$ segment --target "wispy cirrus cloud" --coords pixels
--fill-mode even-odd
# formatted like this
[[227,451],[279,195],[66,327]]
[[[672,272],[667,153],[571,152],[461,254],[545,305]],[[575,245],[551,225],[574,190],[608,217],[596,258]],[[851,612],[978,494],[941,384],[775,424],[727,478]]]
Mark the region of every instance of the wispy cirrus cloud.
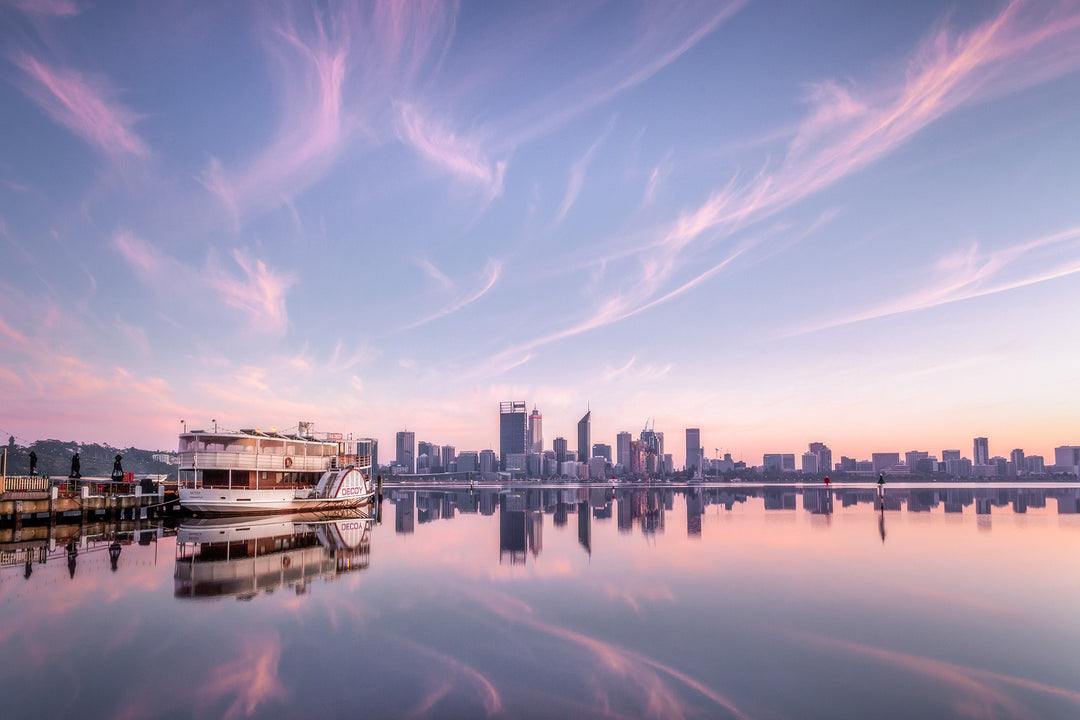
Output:
[[455,313],[477,301],[494,287],[502,273],[503,266],[501,262],[490,258],[482,272],[477,285],[466,293],[438,311],[402,328],[404,330],[412,329]]
[[278,206],[319,180],[345,154],[356,135],[378,142],[383,111],[400,93],[407,92],[417,75],[443,52],[453,32],[456,4],[427,1],[405,3],[383,2],[332,5],[326,8],[310,5],[259,6],[270,77],[281,107],[277,131],[270,143],[250,160],[230,169],[218,158],[212,158],[201,179],[238,220],[252,210]]
[[614,123],[610,123],[604,132],[588,149],[585,153],[572,164],[570,171],[570,176],[566,192],[560,206],[554,222],[557,225],[563,221],[578,198],[584,186],[585,177],[588,167],[597,151],[610,133]]
[[[1069,5],[1046,9],[1014,1],[985,23],[969,31],[957,34],[942,24],[917,48],[899,83],[866,91],[827,80],[808,88],[809,112],[793,132],[784,159],[747,179],[736,176],[697,207],[684,211],[677,219],[653,233],[652,238],[629,249],[619,248],[596,259],[595,264],[603,269],[621,260],[620,282],[588,316],[562,329],[505,352],[504,366],[537,347],[626,319],[683,293],[712,277],[749,248],[744,243],[706,271],[686,280],[680,280],[692,258],[696,261],[715,242],[728,240],[744,229],[851,175],[899,147],[932,122],[963,105],[1001,92],[1012,92],[1080,67],[1080,12]],[[1075,271],[1066,263],[1049,274],[1054,276]],[[948,294],[956,291],[947,287],[939,292]],[[904,306],[920,302],[911,298]]]
[[620,23],[618,30],[629,34],[613,38],[612,46],[619,48],[602,62],[592,65],[589,70],[573,75],[573,80],[543,96],[510,119],[507,124],[510,129],[504,139],[512,147],[545,134],[581,113],[604,103],[649,79],[682,56],[734,15],[746,4],[746,0],[732,0],[728,2],[700,2],[696,0],[674,0],[663,4],[646,3],[639,12],[627,7],[622,9],[636,14]]
[[399,107],[398,127],[401,140],[409,145],[432,165],[458,179],[469,186],[477,188],[490,200],[502,195],[503,179],[507,165],[505,161],[490,161],[478,138],[459,135],[446,127],[443,123],[424,114],[413,105],[402,103]]
[[251,257],[246,253],[238,249],[233,251],[233,258],[241,271],[239,276],[221,269],[209,278],[210,285],[217,290],[225,303],[239,309],[251,317],[253,325],[274,333],[284,333],[288,322],[285,299],[288,291],[297,280],[292,274],[275,272],[262,261]]
[[79,14],[82,8],[72,0],[5,0],[1,4],[6,4],[26,13],[54,17],[73,17]]
[[931,272],[936,276],[932,282],[923,287],[863,311],[797,330],[788,335],[797,335],[935,307],[951,303],[994,294],[1080,273],[1080,226],[996,250],[984,251],[974,242],[964,249],[939,258]]
[[26,53],[18,53],[11,59],[24,72],[24,78],[21,84],[23,91],[55,121],[83,139],[99,151],[113,158],[135,157],[140,158],[151,155],[149,148],[133,129],[140,117],[113,99],[115,93],[104,80],[89,78],[77,70],[53,67]]
[[279,272],[242,249],[234,249],[231,254],[236,270],[222,267],[210,255],[205,268],[189,265],[169,255],[153,244],[125,229],[112,235],[111,245],[129,265],[141,281],[167,294],[189,297],[192,291],[199,288],[211,291],[226,304],[243,312],[245,324],[256,330],[277,334],[285,333],[288,321],[286,298],[288,292],[298,279],[291,273]]

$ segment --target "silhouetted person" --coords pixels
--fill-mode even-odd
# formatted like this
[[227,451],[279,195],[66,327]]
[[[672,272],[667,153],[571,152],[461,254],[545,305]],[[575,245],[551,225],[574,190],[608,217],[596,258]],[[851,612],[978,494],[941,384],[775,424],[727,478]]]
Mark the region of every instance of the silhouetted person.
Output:
[[34,477],[36,474],[37,457],[35,452],[31,451],[29,454],[30,469],[29,474]]
[[112,480],[118,480],[122,479],[124,474],[122,468],[121,461],[122,457],[119,453],[115,456],[114,463],[112,473]]
[[28,553],[25,567],[24,574],[24,578],[28,580],[31,576],[33,572],[32,562]]
[[116,573],[118,560],[121,553],[122,547],[119,542],[114,540],[112,544],[110,544],[108,552],[110,557],[111,567],[112,571]]
[[72,458],[71,469],[69,477],[74,478],[81,478],[81,471],[80,473],[81,466],[79,453],[75,452]]

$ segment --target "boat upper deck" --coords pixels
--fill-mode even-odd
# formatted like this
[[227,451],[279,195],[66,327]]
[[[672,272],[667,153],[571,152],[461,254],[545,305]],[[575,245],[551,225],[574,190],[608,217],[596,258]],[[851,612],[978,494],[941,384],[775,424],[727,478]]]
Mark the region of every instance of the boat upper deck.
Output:
[[372,462],[370,441],[347,439],[340,433],[327,433],[324,438],[250,430],[213,432],[197,430],[179,434],[179,465],[181,470],[207,469],[318,472],[351,464],[362,468],[370,467]]

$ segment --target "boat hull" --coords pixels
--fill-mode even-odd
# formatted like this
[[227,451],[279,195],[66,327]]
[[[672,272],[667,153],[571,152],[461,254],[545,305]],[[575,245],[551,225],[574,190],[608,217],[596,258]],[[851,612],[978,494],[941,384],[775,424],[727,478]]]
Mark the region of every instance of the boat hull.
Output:
[[370,503],[374,497],[374,492],[366,492],[355,496],[339,498],[297,498],[294,490],[264,490],[209,488],[180,488],[179,499],[181,507],[190,512],[197,514],[228,515],[311,512],[354,508]]

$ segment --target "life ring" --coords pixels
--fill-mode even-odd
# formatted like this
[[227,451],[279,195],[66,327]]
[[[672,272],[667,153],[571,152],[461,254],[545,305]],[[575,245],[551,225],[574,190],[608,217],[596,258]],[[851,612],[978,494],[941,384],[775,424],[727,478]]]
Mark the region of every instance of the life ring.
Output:
[[290,457],[285,457],[284,462],[285,469],[286,468],[291,468],[293,464],[293,459]]
[[290,566],[291,562],[290,558],[287,556],[282,558],[282,564],[283,568],[287,568]]

